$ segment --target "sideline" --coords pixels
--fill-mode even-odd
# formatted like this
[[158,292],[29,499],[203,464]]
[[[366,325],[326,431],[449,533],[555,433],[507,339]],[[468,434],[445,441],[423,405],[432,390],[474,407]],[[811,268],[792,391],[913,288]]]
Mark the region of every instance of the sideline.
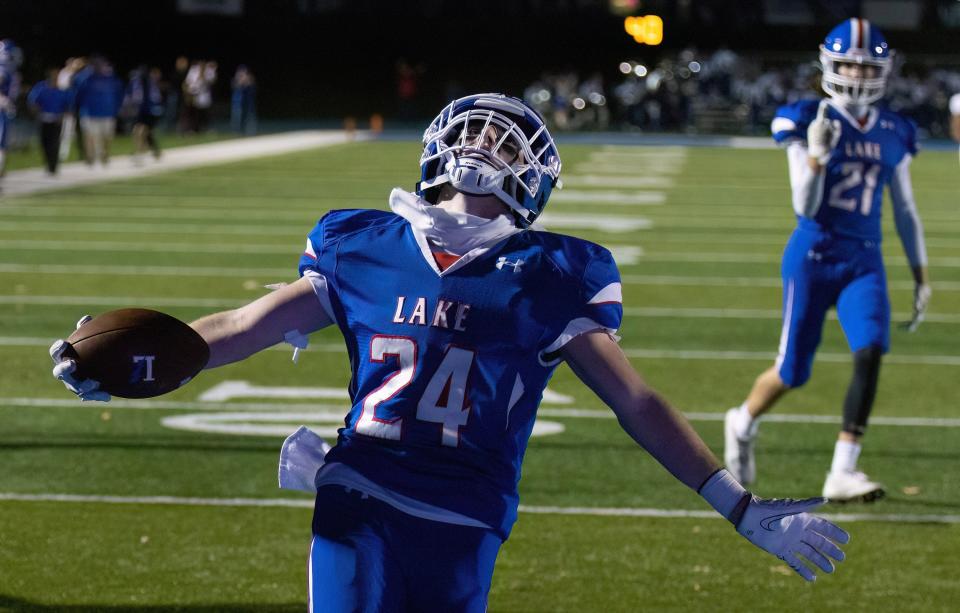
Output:
[[8,172],[2,187],[1,201],[13,196],[21,196],[105,182],[155,175],[174,171],[277,155],[359,141],[371,140],[368,132],[358,132],[351,136],[340,130],[306,130],[294,132],[235,139],[173,148],[164,151],[162,159],[158,162],[146,155],[143,165],[135,165],[131,155],[112,157],[108,167],[89,167],[83,162],[72,162],[61,166],[58,175],[49,176],[43,168],[31,168]]

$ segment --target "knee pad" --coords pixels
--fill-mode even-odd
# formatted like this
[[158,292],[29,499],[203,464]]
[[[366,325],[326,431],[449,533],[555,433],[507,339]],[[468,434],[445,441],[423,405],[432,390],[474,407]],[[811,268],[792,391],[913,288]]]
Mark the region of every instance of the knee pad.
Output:
[[844,405],[843,416],[843,430],[858,437],[864,434],[876,393],[883,350],[880,346],[871,346],[854,352],[854,368]]

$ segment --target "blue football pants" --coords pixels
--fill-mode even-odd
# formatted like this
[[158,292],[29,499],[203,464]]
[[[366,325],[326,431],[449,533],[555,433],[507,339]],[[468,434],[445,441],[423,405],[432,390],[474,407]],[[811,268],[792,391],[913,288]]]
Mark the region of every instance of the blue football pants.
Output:
[[821,339],[823,326],[828,309],[835,307],[850,350],[854,352],[872,346],[878,347],[885,352],[890,348],[890,308],[885,272],[879,245],[873,242],[850,239],[838,239],[825,233],[796,229],[790,239],[784,253],[781,271],[783,282],[783,325],[777,362],[778,372],[783,382],[792,387],[800,386],[809,379],[815,354]]
[[308,572],[310,612],[315,613],[372,612],[484,612],[491,583],[495,559],[503,540],[491,530],[450,524],[419,518],[398,510],[379,500],[337,485],[320,487],[316,501]]

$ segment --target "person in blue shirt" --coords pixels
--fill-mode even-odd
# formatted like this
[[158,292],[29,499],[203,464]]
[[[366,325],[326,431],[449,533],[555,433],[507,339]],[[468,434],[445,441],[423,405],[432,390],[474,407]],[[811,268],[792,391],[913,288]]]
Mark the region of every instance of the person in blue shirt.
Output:
[[1,39],[0,44],[0,180],[4,177],[6,169],[9,133],[13,119],[16,114],[16,100],[20,91],[20,76],[18,69],[22,62],[23,56],[21,49],[10,39]]
[[232,92],[231,97],[231,126],[234,132],[248,136],[255,134],[257,117],[256,112],[256,81],[254,75],[247,66],[242,64],[237,67],[231,83]]
[[124,105],[129,108],[133,118],[132,134],[134,147],[133,160],[134,164],[138,165],[142,164],[143,156],[149,147],[155,160],[160,160],[162,152],[155,134],[156,125],[165,112],[165,107],[161,83],[162,74],[159,68],[154,67],[149,69],[145,66],[141,66],[132,73],[128,85]]
[[[485,611],[496,556],[517,518],[520,466],[546,384],[562,361],[612,408],[626,432],[683,483],[696,491],[754,544],[782,559],[809,581],[816,575],[799,557],[829,573],[848,537],[841,529],[809,512],[823,500],[763,500],[751,495],[724,470],[686,420],[643,382],[616,341],[622,315],[620,276],[609,250],[587,241],[545,231],[534,226],[561,174],[560,155],[541,117],[521,100],[498,94],[477,94],[452,101],[426,129],[417,191],[392,190],[389,210],[336,210],[326,213],[308,235],[298,268],[300,279],[240,309],[213,314],[190,324],[210,345],[210,368],[233,362],[283,341],[305,348],[307,334],[334,324],[342,331],[351,368],[350,407],[332,450],[304,427],[288,439],[281,452],[280,483],[316,493],[308,576],[310,611]],[[51,346],[55,375],[84,400],[109,400],[96,381],[75,378],[76,361],[65,359],[66,341]]]
[[798,222],[782,256],[783,322],[778,355],[773,366],[760,374],[743,404],[727,412],[725,422],[725,463],[740,483],[751,484],[756,476],[754,449],[759,420],[784,394],[808,381],[827,311],[834,306],[853,356],[853,375],[843,404],[842,423],[822,494],[834,501],[872,501],[884,496],[884,487],[856,469],[861,443],[875,398],[882,355],[890,349],[890,307],[881,250],[881,216],[883,188],[889,186],[895,224],[915,280],[914,315],[907,328],[914,331],[923,319],[931,294],[922,225],[914,202],[909,167],[917,151],[916,127],[910,120],[874,105],[882,96],[891,66],[891,52],[881,32],[866,19],[847,19],[828,34],[820,48],[820,60],[823,67],[822,88],[830,97],[822,100],[804,100],[779,108],[772,122],[773,139],[786,148],[794,209]]
[[36,115],[40,126],[40,141],[48,173],[52,175],[56,173],[60,158],[59,154],[60,146],[61,130],[65,114],[70,112],[73,102],[72,91],[58,88],[57,81],[59,69],[53,68],[48,71],[48,78],[36,84],[29,93],[27,100],[28,104]]
[[113,67],[105,58],[97,57],[91,60],[92,70],[87,77],[78,80],[76,95],[76,99],[85,148],[85,161],[92,166],[97,162],[106,165],[109,161],[110,146],[116,131],[116,119],[120,111],[124,97],[124,84],[114,73]]

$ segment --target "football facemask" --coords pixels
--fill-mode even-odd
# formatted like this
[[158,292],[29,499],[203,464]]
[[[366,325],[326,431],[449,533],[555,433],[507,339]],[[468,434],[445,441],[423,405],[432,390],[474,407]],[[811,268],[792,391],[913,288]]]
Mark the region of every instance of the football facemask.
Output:
[[424,150],[420,160],[421,180],[417,186],[417,194],[429,202],[436,203],[440,186],[448,183],[457,190],[471,195],[494,195],[514,211],[521,226],[529,226],[542,212],[551,191],[558,181],[561,165],[557,148],[542,119],[537,113],[520,100],[500,94],[480,94],[454,100],[431,123],[423,137]]
[[825,92],[844,106],[865,106],[877,101],[883,96],[892,61],[892,54],[880,30],[864,19],[852,18],[843,22],[831,31],[820,46],[820,60],[823,71],[822,86]]

